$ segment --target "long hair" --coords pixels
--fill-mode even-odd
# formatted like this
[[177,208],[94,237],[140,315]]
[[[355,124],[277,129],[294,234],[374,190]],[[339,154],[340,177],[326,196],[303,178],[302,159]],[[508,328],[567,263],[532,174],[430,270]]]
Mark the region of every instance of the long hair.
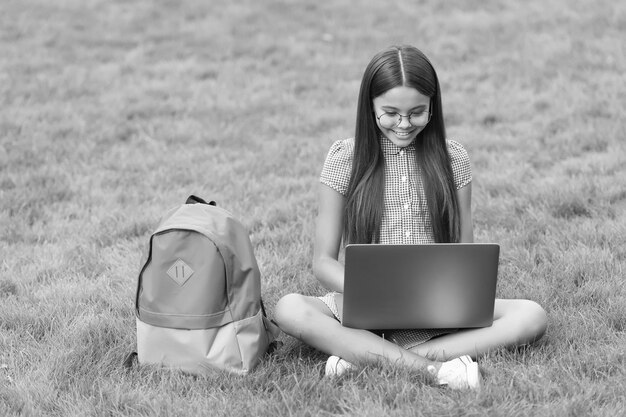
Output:
[[447,148],[439,82],[432,64],[420,50],[411,46],[392,46],[374,56],[366,68],[362,79],[357,107],[354,156],[347,196],[343,236],[345,243],[378,243],[380,239],[380,229],[382,220],[384,196],[384,158],[380,143],[381,132],[376,123],[372,100],[393,88],[403,86],[414,88],[431,99],[431,119],[415,139],[417,163],[421,172],[435,243],[459,242],[460,236],[459,210],[450,158]]

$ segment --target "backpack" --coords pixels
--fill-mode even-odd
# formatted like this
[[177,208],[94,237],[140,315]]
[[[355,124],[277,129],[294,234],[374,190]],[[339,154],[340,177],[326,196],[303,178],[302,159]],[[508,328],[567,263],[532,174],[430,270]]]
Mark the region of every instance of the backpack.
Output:
[[148,257],[139,275],[136,296],[137,356],[139,364],[155,364],[196,374],[203,374],[218,369],[244,375],[254,368],[281,331],[267,317],[262,303],[260,274],[248,233],[242,224],[225,210],[194,196],[190,196],[185,204],[166,213],[150,239]]

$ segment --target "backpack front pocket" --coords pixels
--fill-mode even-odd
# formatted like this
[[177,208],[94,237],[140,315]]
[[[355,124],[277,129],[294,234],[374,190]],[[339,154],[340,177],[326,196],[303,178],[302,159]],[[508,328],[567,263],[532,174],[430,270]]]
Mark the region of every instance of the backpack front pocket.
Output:
[[157,233],[152,237],[150,257],[140,276],[140,288],[138,300],[138,313],[140,318],[147,323],[163,327],[187,329],[200,329],[219,326],[232,321],[228,305],[226,286],[226,275],[223,258],[214,243],[205,236],[194,231],[175,229]]

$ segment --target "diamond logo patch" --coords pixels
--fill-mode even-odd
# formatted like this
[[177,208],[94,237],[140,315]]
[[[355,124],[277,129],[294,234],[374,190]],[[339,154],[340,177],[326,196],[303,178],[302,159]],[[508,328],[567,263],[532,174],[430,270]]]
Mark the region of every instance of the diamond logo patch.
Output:
[[167,271],[167,275],[179,285],[182,287],[195,271],[179,258]]

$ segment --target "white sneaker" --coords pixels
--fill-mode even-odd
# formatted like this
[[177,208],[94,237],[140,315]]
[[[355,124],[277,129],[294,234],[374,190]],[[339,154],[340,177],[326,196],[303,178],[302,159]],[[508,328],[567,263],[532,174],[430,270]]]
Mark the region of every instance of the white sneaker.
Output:
[[481,384],[480,378],[480,374],[477,363],[472,360],[470,356],[465,355],[450,361],[444,362],[438,372],[436,377],[439,385],[446,385],[450,388],[455,389],[479,389]]
[[325,370],[325,376],[340,376],[351,370],[355,368],[355,365],[344,360],[334,355],[329,357],[326,363]]

